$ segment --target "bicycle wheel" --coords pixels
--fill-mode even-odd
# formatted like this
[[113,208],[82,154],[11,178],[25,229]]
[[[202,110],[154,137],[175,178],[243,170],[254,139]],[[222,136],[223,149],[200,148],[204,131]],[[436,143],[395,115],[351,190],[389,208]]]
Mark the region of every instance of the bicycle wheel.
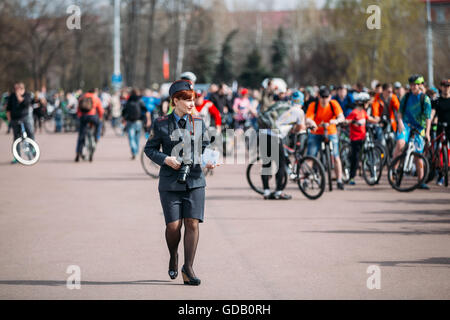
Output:
[[362,162],[362,174],[365,181],[369,186],[373,186],[379,183],[381,177],[383,166],[382,162],[382,157],[379,150],[375,148],[370,149],[363,153]]
[[380,143],[381,142],[376,142],[375,145],[375,149],[377,149],[379,153],[382,160],[382,165],[383,167],[389,163],[389,153],[387,147]]
[[[263,162],[258,158],[247,166],[246,175],[247,181],[252,189],[256,192],[260,194],[264,194],[264,190],[261,176],[263,171]],[[277,167],[275,163],[272,163],[271,169],[271,174],[269,177],[269,187],[272,191],[276,189],[276,181],[275,177],[276,171],[275,171]],[[283,177],[282,184],[282,189],[284,189],[287,183],[287,175],[285,170]]]
[[26,138],[20,137],[13,142],[12,148],[12,152],[15,159],[20,163],[28,166],[33,165],[37,163],[40,157],[40,150],[38,145],[35,141],[30,138]]
[[429,149],[425,151],[425,155],[428,161],[429,167],[429,173],[427,176],[426,183],[428,183],[434,179],[436,175],[436,165],[434,160],[433,162],[433,156],[432,149]]
[[448,187],[448,177],[449,173],[448,171],[449,169],[448,164],[449,166],[448,153],[448,149],[447,145],[444,145],[442,150],[443,154],[442,160],[443,160],[442,172],[444,179],[444,183],[445,187]]
[[146,155],[142,150],[141,155],[141,164],[146,174],[153,178],[158,178],[159,176],[159,171],[160,167],[146,156]]
[[325,190],[326,184],[325,171],[322,165],[319,160],[313,157],[308,156],[301,159],[298,164],[296,173],[298,186],[300,190],[308,199],[315,200],[321,197]]
[[87,147],[89,159],[90,163],[91,162],[93,161],[93,157],[95,150],[95,142],[93,134],[91,130],[89,130],[86,138],[87,142]]
[[331,169],[332,171],[331,158],[331,154],[329,145],[327,144],[325,148],[325,160],[327,164],[326,167],[328,179],[329,191],[331,191],[333,190],[332,181],[332,174]]
[[348,183],[350,181],[351,163],[350,158],[351,160],[351,146],[348,142],[343,142],[341,147],[340,150],[340,155],[342,166],[342,178],[344,183]]
[[[396,190],[400,192],[410,192],[416,189],[420,185],[425,182],[426,178],[427,178],[429,165],[427,159],[423,155],[416,152],[413,152],[408,158],[403,154],[395,158],[391,163],[388,170],[388,180],[391,186]],[[423,170],[423,177],[420,179],[418,179],[417,164],[421,166]]]
[[386,142],[386,146],[388,153],[388,160],[392,159],[396,143],[395,138],[391,136],[390,135]]

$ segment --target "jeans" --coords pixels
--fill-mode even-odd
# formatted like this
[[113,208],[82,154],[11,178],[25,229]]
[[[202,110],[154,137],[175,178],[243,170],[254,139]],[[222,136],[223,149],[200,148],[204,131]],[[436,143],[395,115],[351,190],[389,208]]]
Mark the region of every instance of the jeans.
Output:
[[21,136],[22,134],[20,122],[23,122],[25,129],[26,132],[28,137],[34,140],[34,129],[32,121],[30,116],[26,116],[20,119],[12,119],[10,123],[13,130],[14,137],[14,141],[15,140]]
[[55,122],[55,132],[62,132],[63,122],[64,121],[63,116],[62,110],[58,108],[55,112],[54,120]]
[[82,115],[80,119],[79,135],[78,136],[76,151],[77,153],[81,154],[84,145],[85,137],[87,133],[88,125],[90,123],[91,123],[97,128],[93,131],[96,132],[98,127],[99,127],[99,119],[97,115]]
[[138,121],[135,121],[131,122],[131,121],[127,122],[126,131],[128,135],[129,143],[132,155],[135,156],[138,154],[139,150],[139,145],[142,127],[142,123],[139,119]]
[[100,140],[102,130],[103,126],[103,121],[99,120],[96,132],[96,137],[97,141]]
[[[320,150],[322,141],[323,141],[323,136],[321,135],[309,134],[308,139],[308,144],[307,155],[310,156],[316,157],[319,150]],[[332,156],[336,158],[340,157],[339,156],[339,139],[337,135],[337,134],[333,135],[329,135],[329,140],[333,143],[333,147]]]

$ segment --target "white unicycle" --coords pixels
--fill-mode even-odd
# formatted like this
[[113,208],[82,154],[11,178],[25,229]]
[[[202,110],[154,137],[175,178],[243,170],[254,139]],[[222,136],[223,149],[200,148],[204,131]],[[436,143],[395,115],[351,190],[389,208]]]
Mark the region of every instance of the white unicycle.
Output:
[[15,159],[21,164],[29,166],[33,165],[38,162],[40,156],[40,152],[39,145],[35,141],[28,137],[24,126],[23,122],[20,122],[21,128],[21,136],[13,142],[12,148],[12,152]]

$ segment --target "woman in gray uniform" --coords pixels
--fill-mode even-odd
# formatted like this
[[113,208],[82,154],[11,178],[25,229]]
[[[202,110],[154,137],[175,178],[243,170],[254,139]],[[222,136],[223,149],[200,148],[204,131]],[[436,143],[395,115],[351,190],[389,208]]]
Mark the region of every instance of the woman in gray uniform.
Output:
[[[183,223],[185,227],[184,238],[184,263],[182,270],[184,284],[191,285],[200,285],[200,279],[196,277],[193,268],[193,264],[199,237],[199,222],[203,222],[204,216],[205,190],[206,182],[200,164],[200,155],[209,144],[205,125],[202,119],[191,115],[195,107],[194,101],[195,95],[192,82],[186,80],[178,80],[173,83],[169,90],[173,112],[166,116],[157,119],[153,125],[151,135],[144,149],[145,154],[153,161],[161,166],[159,176],[159,184],[158,188],[166,224],[166,230],[165,235],[170,255],[169,268],[169,277],[174,280],[178,274],[178,246],[181,239],[181,230]],[[214,165],[208,163],[207,167],[213,169]]]

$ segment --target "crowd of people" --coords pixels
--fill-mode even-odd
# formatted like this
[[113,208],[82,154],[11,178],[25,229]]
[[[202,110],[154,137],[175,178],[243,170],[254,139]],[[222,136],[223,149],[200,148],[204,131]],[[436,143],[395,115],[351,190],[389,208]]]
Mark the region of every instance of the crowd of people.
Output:
[[[381,124],[377,127],[376,138],[385,145],[382,123],[388,122],[396,136],[394,156],[399,154],[407,141],[412,127],[419,129],[425,139],[429,141],[437,129],[437,123],[450,123],[450,104],[449,79],[441,80],[439,88],[427,88],[424,77],[414,74],[405,86],[400,83],[378,83],[369,88],[360,83],[351,86],[343,84],[335,86],[308,86],[292,89],[269,79],[259,90],[240,87],[232,88],[225,84],[210,84],[208,90],[196,90],[195,101],[195,113],[202,118],[208,127],[215,127],[219,132],[225,129],[232,129],[244,131],[250,128],[259,129],[258,118],[272,106],[278,102],[289,103],[301,111],[295,123],[301,124],[303,134],[306,127],[311,128],[307,141],[307,155],[316,156],[323,137],[324,130],[321,123],[329,123],[328,134],[334,145],[333,151],[338,189],[344,189],[339,153],[339,129],[336,125],[349,124],[353,154],[358,154],[366,134],[365,123]],[[33,93],[27,92],[23,83],[16,83],[12,92],[3,94],[0,111],[4,120],[8,121],[16,139],[20,133],[18,123],[23,121],[28,136],[34,138],[35,132],[42,132],[43,123],[49,119],[55,122],[52,128],[56,133],[67,131],[78,131],[75,162],[80,160],[87,126],[91,123],[95,126],[95,140],[100,139],[106,121],[110,122],[113,128],[120,127],[128,135],[131,157],[135,159],[139,151],[139,141],[143,132],[148,139],[154,120],[172,112],[170,97],[156,86],[151,89],[124,88],[111,94],[108,90],[93,89],[86,92],[79,90],[72,92],[59,91],[49,94],[45,87]],[[186,72],[180,77],[195,84],[196,80],[194,73]],[[356,173],[357,159],[352,159],[351,184],[355,183],[354,178]],[[279,123],[280,126],[289,126],[293,128],[292,123]],[[422,151],[425,143],[420,141]],[[423,184],[421,188],[428,189],[427,185]],[[281,190],[276,190],[279,196]]]

